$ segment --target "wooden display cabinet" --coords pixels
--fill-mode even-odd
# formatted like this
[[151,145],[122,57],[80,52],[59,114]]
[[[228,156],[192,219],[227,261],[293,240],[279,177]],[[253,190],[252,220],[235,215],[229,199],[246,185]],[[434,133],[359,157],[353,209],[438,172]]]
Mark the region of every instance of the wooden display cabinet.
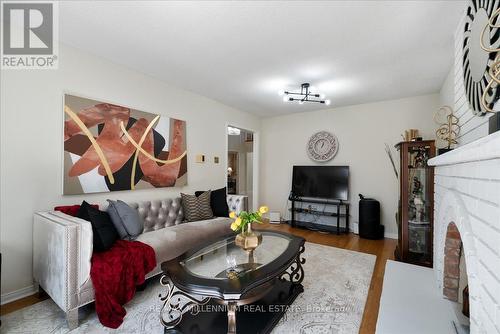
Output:
[[434,140],[420,141],[402,142],[396,145],[400,153],[400,179],[398,221],[398,244],[395,253],[396,260],[428,267],[433,267],[433,235],[434,191],[434,167],[428,166],[427,161],[435,156],[436,149]]

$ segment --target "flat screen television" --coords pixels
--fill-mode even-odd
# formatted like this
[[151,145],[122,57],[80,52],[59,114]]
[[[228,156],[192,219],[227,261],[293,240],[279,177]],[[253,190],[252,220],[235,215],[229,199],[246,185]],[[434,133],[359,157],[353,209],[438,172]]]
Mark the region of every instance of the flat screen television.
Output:
[[293,166],[292,190],[293,196],[315,198],[348,201],[348,190],[349,166]]

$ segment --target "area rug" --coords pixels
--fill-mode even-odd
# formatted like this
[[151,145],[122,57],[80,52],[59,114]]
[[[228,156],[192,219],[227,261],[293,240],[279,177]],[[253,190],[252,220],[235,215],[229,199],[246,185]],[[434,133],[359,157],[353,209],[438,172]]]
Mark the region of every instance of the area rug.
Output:
[[[376,259],[373,255],[310,243],[306,243],[303,257],[307,260],[304,266],[305,276],[303,283],[304,292],[298,296],[285,315],[274,329],[272,333],[281,334],[298,333],[302,334],[315,333],[337,333],[341,334],[358,333]],[[163,290],[158,279],[152,279],[145,290],[137,293],[133,300],[126,305],[127,314],[123,323],[118,330],[105,328],[99,322],[91,305],[80,310],[80,327],[70,332],[66,325],[64,314],[51,299],[44,301],[2,317],[2,333],[140,333],[163,333],[163,328],[158,319],[161,306],[158,296]]]

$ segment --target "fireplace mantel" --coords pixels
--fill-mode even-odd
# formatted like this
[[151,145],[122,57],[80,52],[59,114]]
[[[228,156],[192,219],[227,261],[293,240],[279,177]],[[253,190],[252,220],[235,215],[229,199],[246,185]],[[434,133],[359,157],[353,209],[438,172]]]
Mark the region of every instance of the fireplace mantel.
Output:
[[429,160],[429,165],[436,166],[440,166],[458,164],[477,161],[496,159],[500,159],[500,131],[465,145]]
[[430,160],[429,164],[435,167],[435,177],[434,272],[439,289],[447,288],[443,283],[445,275],[444,259],[447,231],[450,224],[454,223],[460,235],[466,264],[469,287],[470,313],[470,333],[500,333],[500,133],[495,133]]

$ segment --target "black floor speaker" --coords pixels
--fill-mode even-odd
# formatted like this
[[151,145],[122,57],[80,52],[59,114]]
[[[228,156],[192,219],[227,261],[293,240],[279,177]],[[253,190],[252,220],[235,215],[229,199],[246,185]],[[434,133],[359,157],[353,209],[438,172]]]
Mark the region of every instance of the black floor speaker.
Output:
[[372,239],[380,239],[384,238],[384,226],[380,224],[380,205],[379,201],[370,198],[366,198],[360,194],[359,209],[359,235],[361,238]]

